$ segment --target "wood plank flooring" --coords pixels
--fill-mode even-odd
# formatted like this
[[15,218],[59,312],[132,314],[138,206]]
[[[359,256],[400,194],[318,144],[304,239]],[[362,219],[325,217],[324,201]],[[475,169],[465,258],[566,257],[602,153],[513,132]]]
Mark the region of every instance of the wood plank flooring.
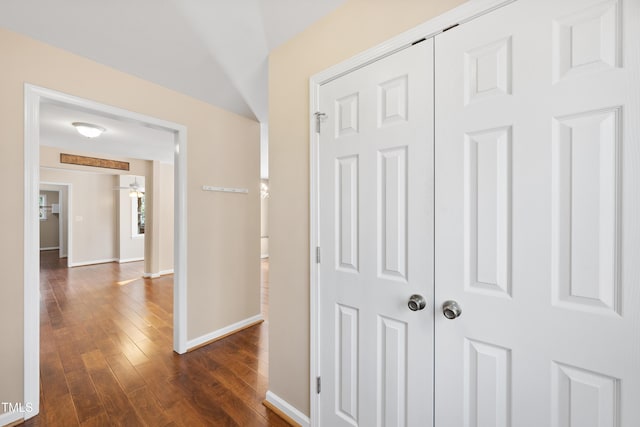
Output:
[[[141,262],[122,264],[113,263],[67,269],[65,260],[59,260],[57,251],[41,252],[41,377],[40,414],[23,425],[33,426],[288,426],[286,422],[262,405],[268,384],[267,339],[266,322],[179,357],[172,350],[172,275],[150,280],[141,278],[143,266]],[[266,317],[268,304],[268,264],[263,261],[263,309]]]

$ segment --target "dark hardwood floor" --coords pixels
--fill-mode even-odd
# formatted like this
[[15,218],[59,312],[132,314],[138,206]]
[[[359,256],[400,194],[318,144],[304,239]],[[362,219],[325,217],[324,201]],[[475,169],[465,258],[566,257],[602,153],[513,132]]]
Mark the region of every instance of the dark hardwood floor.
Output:
[[[113,263],[67,269],[65,260],[59,260],[57,251],[41,252],[41,379],[40,414],[23,425],[30,426],[138,426],[288,426],[286,422],[262,405],[268,384],[267,333],[266,322],[181,356],[172,352],[172,275],[153,280],[141,279],[143,266],[141,262],[122,264]],[[266,316],[268,292],[268,264],[263,262],[263,307]]]

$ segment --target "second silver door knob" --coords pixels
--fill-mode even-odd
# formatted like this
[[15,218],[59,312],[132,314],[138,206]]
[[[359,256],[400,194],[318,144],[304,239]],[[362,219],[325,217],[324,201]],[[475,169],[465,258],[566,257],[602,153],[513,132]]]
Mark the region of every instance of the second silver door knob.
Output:
[[442,307],[444,316],[448,319],[454,319],[460,316],[462,312],[461,308],[457,302],[452,300],[449,300],[444,302]]

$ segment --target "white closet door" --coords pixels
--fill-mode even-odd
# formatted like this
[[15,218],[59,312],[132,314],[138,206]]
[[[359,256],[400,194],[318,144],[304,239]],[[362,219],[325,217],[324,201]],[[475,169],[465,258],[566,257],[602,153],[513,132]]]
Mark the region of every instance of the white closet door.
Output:
[[[640,2],[636,0],[520,0],[435,37],[436,90],[436,183],[435,212],[436,354],[435,417],[437,426],[532,426],[577,427],[640,426]],[[440,307],[448,300],[456,301],[463,311],[459,318],[446,319]]]
[[[337,79],[321,87],[320,96],[321,112],[327,114],[322,126],[319,146],[320,196],[320,242],[322,254],[320,268],[320,366],[322,381],[320,400],[320,417],[322,426],[431,426],[433,418],[433,83],[433,40],[427,40]],[[426,301],[426,308],[414,312],[407,307],[411,294],[420,294]]]

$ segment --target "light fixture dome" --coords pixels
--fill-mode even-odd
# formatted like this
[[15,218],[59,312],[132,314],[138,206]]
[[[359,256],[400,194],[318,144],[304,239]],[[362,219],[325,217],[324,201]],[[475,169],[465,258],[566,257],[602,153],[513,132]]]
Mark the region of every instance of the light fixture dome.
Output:
[[73,122],[72,124],[80,134],[88,138],[94,138],[99,136],[107,130],[100,126],[88,123],[80,122]]

